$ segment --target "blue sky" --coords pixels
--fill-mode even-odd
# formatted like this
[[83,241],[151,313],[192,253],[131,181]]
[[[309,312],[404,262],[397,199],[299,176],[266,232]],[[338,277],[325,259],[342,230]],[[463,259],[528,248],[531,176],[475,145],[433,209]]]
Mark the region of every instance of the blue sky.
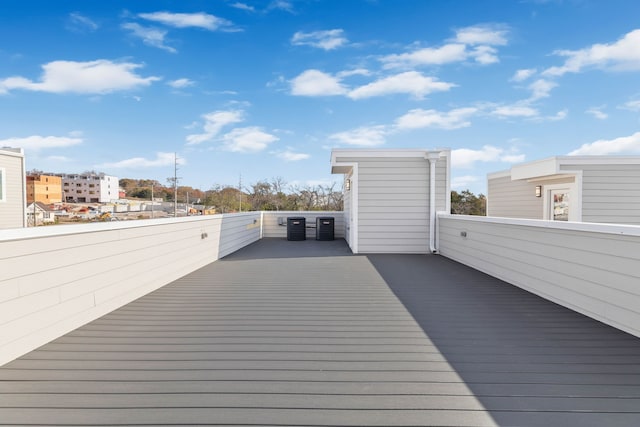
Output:
[[178,153],[180,184],[205,189],[217,184],[237,185],[241,173],[244,186],[279,176],[292,185],[304,186],[340,182],[342,177],[330,174],[330,148],[452,148],[452,187],[486,192],[486,173],[507,169],[514,163],[567,154],[640,155],[640,2],[631,0],[463,1],[389,0],[161,1],[2,1],[0,5],[0,146],[24,147],[28,169],[74,173],[95,169],[122,178],[152,178],[164,183],[173,173],[173,155]]

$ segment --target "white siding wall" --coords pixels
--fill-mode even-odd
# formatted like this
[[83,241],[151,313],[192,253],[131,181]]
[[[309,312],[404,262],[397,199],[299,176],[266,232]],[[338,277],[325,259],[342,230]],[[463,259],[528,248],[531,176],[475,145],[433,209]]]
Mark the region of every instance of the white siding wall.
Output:
[[24,192],[25,178],[23,168],[23,157],[11,154],[5,154],[0,151],[0,171],[3,171],[3,188],[5,192],[3,200],[0,200],[0,229],[20,228],[25,226],[25,203]]
[[447,159],[443,157],[437,161],[436,166],[436,212],[443,212],[447,211],[447,201],[450,196],[451,195],[447,193],[451,191],[447,186],[447,180],[449,175],[448,170]]
[[[346,157],[336,159],[342,163],[358,163],[358,180],[352,185],[358,185],[358,253],[429,253],[429,161],[421,157],[373,157],[351,158]],[[445,158],[438,160],[436,172],[437,194],[444,197],[436,197],[437,208],[445,209],[446,204],[445,193],[447,172]]]
[[518,218],[543,219],[543,197],[535,197],[535,187],[541,183],[532,183],[525,181],[513,181],[508,177],[489,178],[488,183],[487,201],[488,199],[487,216]]
[[[562,305],[640,337],[640,238],[640,227],[619,225],[566,223],[512,219],[441,215],[438,220],[439,226],[439,250],[442,255],[465,264]],[[461,237],[461,232],[466,232],[466,237]]]
[[640,165],[623,165],[619,164],[609,165],[582,165],[578,166],[566,165],[561,166],[563,170],[572,170],[581,169],[583,173],[582,218],[583,222],[593,222],[627,224],[633,224],[640,225]]
[[[307,226],[315,226],[317,217],[334,217],[334,232],[335,238],[344,238],[344,212],[340,211],[263,211],[263,238],[287,238],[286,217],[305,217]],[[316,228],[306,228],[306,235],[307,239],[315,239]],[[285,226],[278,225],[278,218],[283,218]]]
[[0,365],[45,343],[243,247],[258,240],[260,236],[260,212],[253,213],[136,221],[129,223],[88,224],[0,231]]

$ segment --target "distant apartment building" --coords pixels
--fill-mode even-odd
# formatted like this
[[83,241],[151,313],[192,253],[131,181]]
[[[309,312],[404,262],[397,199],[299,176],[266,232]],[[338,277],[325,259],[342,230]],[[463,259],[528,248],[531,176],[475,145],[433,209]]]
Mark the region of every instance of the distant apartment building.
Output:
[[62,180],[62,193],[64,201],[74,203],[106,203],[119,198],[119,181],[117,177],[106,175],[103,173],[86,173],[82,174],[59,174]]
[[14,148],[0,147],[0,229],[19,228],[26,226],[26,215],[25,211],[26,207],[25,173],[25,159],[22,149]]
[[45,204],[58,203],[62,201],[62,181],[61,177],[53,175],[35,174],[27,175],[26,179],[27,203],[39,202]]

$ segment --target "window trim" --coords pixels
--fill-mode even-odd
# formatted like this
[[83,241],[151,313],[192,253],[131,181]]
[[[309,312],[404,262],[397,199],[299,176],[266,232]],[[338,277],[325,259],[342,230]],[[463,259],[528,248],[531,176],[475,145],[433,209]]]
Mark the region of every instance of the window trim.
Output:
[[6,172],[5,168],[0,167],[0,203],[6,202]]

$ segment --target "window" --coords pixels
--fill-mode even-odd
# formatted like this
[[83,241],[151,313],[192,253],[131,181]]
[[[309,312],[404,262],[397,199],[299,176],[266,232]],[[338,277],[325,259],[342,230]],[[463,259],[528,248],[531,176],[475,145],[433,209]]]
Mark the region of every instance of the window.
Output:
[[6,201],[5,197],[6,193],[5,174],[5,170],[4,168],[0,168],[0,202],[2,202]]

